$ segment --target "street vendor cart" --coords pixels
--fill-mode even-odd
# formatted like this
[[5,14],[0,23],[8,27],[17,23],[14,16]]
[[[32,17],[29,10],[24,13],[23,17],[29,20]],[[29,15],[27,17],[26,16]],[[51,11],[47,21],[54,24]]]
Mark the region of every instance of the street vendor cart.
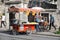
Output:
[[[18,22],[14,17],[12,20],[12,32],[15,36],[18,32],[24,32],[28,34],[28,33],[31,34],[35,29],[35,25],[39,23],[33,22],[27,22],[23,23],[23,21],[20,25],[19,21],[20,23],[21,21],[19,17]],[[9,9],[10,12],[10,10],[14,12],[19,12],[17,13],[27,11],[28,9],[26,11],[24,7],[24,9],[20,8],[21,9],[15,8],[13,9],[14,8]],[[30,8],[29,12],[31,10]],[[20,18],[20,13],[19,16]],[[24,16],[24,15],[23,14],[23,16]],[[17,22],[16,23],[16,21],[17,21]]]
[[[35,25],[39,23],[35,23],[36,22],[28,23],[27,21],[26,23],[22,23],[21,25],[20,23],[13,23],[13,21],[11,21],[11,19],[9,21],[11,21],[13,23],[12,25],[12,32],[13,32],[13,34],[17,34],[17,32],[28,32],[31,33],[31,31],[34,31],[35,29]],[[20,17],[20,13],[19,12],[24,12],[25,10],[26,14],[28,15],[29,12],[32,11],[33,12],[33,16],[36,12],[40,12],[41,10],[40,10],[41,8],[39,10],[38,9],[37,10],[35,8],[15,8],[15,7],[10,7],[10,8],[8,8],[8,10],[10,13],[9,14],[11,13],[12,14],[11,12],[13,12],[13,14],[17,12],[19,13],[19,17]],[[4,3],[7,5],[11,5],[11,4],[19,4],[19,3],[22,3],[20,1],[17,2],[17,1],[16,2],[11,2],[11,3],[9,2]],[[18,19],[18,22],[21,22],[21,20]],[[15,20],[14,22],[16,22]],[[13,17],[14,20],[14,17]],[[10,25],[9,28],[10,28]],[[25,16],[23,15],[23,16]],[[9,16],[10,16],[10,15]],[[11,18],[11,17],[10,17]],[[29,31],[30,31],[30,32]]]
[[18,32],[24,32],[28,34],[31,34],[35,29],[35,25],[39,23],[24,23],[20,25],[18,25],[14,24],[13,27],[13,31],[12,29],[13,33],[14,34],[16,35]]

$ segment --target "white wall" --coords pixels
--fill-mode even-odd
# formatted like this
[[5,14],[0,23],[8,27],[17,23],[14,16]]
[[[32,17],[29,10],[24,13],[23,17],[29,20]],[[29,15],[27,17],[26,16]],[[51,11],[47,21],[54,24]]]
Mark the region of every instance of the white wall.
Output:
[[9,29],[9,15],[8,10],[8,6],[5,6],[5,10],[6,22],[6,29]]
[[57,7],[59,11],[60,9],[60,0],[57,0]]

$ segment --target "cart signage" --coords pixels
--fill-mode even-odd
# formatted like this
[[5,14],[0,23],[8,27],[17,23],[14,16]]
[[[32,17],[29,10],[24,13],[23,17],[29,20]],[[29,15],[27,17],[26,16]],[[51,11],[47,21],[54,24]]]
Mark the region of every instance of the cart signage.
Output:
[[24,26],[21,24],[20,26],[20,30],[24,30]]

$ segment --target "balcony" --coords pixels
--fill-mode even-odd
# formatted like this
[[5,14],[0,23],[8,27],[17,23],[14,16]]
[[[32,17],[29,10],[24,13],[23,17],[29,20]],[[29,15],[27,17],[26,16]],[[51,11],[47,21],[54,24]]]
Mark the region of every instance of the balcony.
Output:
[[7,5],[14,4],[18,4],[22,2],[20,1],[5,1],[5,4]]
[[45,9],[45,12],[56,12],[57,9]]
[[40,6],[46,9],[57,9],[57,4],[53,4],[45,2],[40,3],[43,4]]

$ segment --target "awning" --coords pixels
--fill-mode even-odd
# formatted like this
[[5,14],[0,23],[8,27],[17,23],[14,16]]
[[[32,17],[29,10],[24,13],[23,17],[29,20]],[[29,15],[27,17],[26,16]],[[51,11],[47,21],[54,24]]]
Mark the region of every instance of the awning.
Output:
[[19,8],[19,11],[24,12],[24,11],[28,11],[37,12],[41,10],[38,10],[30,8]]
[[32,9],[39,11],[45,11],[45,9],[41,7],[32,7]]

